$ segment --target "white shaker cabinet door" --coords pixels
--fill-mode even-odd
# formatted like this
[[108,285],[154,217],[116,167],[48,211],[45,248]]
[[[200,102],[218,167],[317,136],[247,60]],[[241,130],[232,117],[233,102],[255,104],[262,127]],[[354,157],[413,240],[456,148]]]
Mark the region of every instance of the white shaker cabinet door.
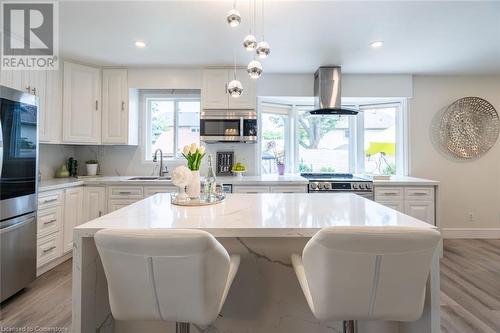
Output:
[[101,140],[101,73],[99,68],[81,65],[68,62],[64,62],[63,97],[63,142],[68,143],[82,144],[89,143],[99,144]]
[[76,187],[74,188],[70,188],[65,190],[65,198],[64,217],[63,232],[64,230],[63,239],[63,253],[69,252],[72,248],[73,242],[73,231],[74,227],[84,222],[84,214],[83,210],[84,198],[84,191],[83,187]]
[[202,109],[228,109],[228,99],[227,86],[229,78],[227,69],[207,69],[203,71],[203,83],[201,95],[202,105]]
[[[234,98],[236,97],[228,96],[228,109],[255,109],[256,101],[256,93],[255,89],[256,81],[250,78],[246,70],[244,69],[237,69],[236,72],[236,79],[240,81],[243,87],[243,92],[241,96]],[[234,70],[229,70],[229,81],[234,80]]]
[[104,215],[107,213],[106,208],[107,204],[106,195],[106,187],[84,187],[84,205],[85,221],[89,221],[95,219]]
[[127,69],[105,69],[103,72],[103,80],[102,101],[103,105],[102,112],[102,143],[115,144],[128,144],[129,115],[128,98]]
[[418,201],[405,201],[405,213],[420,220],[428,223],[434,225],[435,223],[434,202]]

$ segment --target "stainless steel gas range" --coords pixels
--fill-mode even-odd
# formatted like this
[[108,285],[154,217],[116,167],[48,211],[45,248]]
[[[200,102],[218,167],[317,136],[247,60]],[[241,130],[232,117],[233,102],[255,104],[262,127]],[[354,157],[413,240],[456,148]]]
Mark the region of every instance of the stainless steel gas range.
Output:
[[301,176],[309,180],[308,189],[308,193],[323,193],[327,192],[334,193],[353,193],[371,200],[374,200],[373,189],[373,181],[369,179],[352,175],[354,174],[328,173],[302,173]]

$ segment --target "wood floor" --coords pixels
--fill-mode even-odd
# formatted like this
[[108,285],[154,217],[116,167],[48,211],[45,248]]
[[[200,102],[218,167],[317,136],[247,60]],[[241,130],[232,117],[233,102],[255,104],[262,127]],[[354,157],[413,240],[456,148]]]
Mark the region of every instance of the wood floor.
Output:
[[[491,333],[500,332],[500,240],[444,240],[445,249],[444,256],[441,262],[441,324],[443,333]],[[71,332],[71,259],[41,276],[31,285],[19,294],[0,305],[0,332],[4,332],[9,328],[30,326],[31,327],[60,327],[59,332]]]

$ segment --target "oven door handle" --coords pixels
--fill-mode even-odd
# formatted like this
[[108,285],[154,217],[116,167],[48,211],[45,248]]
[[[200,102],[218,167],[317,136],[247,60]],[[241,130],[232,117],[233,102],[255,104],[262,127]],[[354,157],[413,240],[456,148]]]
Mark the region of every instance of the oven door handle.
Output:
[[[31,215],[31,216],[27,218],[23,216],[23,217],[15,219],[13,219],[15,222],[11,224],[4,228],[1,228],[0,231],[0,235],[19,228],[25,225],[34,221],[35,217]],[[19,219],[21,221],[15,221]]]
[[243,142],[244,132],[244,118],[242,117],[240,117],[240,136],[242,139]]

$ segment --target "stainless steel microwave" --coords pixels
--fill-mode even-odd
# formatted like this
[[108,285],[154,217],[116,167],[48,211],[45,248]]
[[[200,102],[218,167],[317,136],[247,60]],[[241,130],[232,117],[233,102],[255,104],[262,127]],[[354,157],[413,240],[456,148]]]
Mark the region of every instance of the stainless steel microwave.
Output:
[[252,111],[236,110],[225,111],[213,110],[204,110],[200,116],[200,140],[206,142],[238,142],[253,143],[257,142],[257,117],[256,112]]

